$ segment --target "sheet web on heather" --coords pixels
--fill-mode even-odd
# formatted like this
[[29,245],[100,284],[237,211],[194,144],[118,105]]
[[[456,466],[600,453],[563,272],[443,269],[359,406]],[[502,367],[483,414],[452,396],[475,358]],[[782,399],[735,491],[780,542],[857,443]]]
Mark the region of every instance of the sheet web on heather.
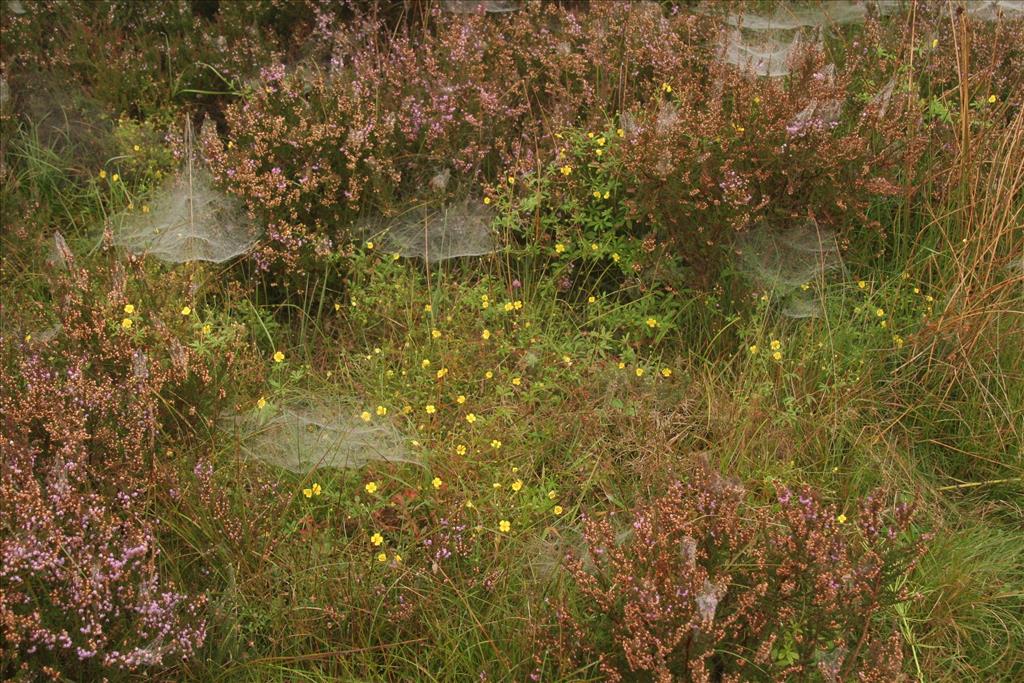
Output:
[[480,256],[496,252],[499,247],[499,241],[491,225],[494,213],[478,200],[465,199],[451,204],[441,205],[424,205],[416,207],[388,223],[382,228],[378,226],[364,226],[363,232],[369,235],[378,235],[386,248],[408,258],[421,258],[431,263],[467,256]]
[[[185,158],[181,171],[149,202],[123,218],[121,226],[115,233],[115,243],[136,254],[147,254],[169,263],[183,263],[197,261],[221,263],[245,253],[258,240],[258,232],[247,218],[238,202],[214,188],[212,175],[200,159],[189,124],[186,128]],[[203,135],[213,135],[211,128]]]
[[781,302],[781,314],[795,318],[820,317],[822,310],[819,295],[814,284],[823,280],[826,274],[840,268],[842,264],[838,242],[833,232],[821,229],[812,219],[805,219],[783,230],[774,230],[763,224],[754,227],[737,239],[738,265],[760,288],[771,293],[774,300]]

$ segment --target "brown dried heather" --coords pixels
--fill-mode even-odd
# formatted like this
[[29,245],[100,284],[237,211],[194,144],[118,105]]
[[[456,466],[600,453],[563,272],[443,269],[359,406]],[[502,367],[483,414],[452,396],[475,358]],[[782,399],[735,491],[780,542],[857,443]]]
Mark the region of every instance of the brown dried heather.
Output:
[[805,680],[816,672],[825,680],[895,681],[901,679],[902,639],[879,618],[886,607],[912,598],[898,587],[924,551],[926,538],[909,538],[913,505],[885,503],[879,495],[864,500],[856,522],[849,525],[833,506],[822,504],[810,490],[777,489],[777,506],[757,507],[748,502],[743,488],[704,468],[689,480],[672,485],[665,496],[634,511],[630,525],[617,531],[614,518],[590,519],[586,526],[587,554],[568,558],[567,567],[579,594],[558,609],[557,653],[573,666],[596,660],[610,681],[643,671],[657,681]]

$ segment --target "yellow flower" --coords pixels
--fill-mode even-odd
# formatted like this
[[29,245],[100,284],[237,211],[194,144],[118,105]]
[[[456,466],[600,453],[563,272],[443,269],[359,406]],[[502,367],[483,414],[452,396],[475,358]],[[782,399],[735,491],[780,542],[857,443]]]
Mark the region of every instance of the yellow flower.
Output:
[[212,330],[212,326],[211,325],[207,323],[202,326],[201,330],[203,334],[210,334]]
[[568,366],[572,366],[572,361],[571,357],[567,355],[563,355],[562,358],[563,363],[564,363]]
[[485,205],[489,205],[491,202],[491,201],[490,197],[486,197],[482,200]]
[[[611,255],[614,263],[615,261],[616,263],[620,261],[621,257],[618,253],[614,253]],[[607,198],[607,197],[608,196],[604,197]]]
[[430,366],[431,363],[429,359],[423,359],[421,362],[421,366],[424,370],[425,369]]
[[441,479],[438,477],[434,477],[431,483],[434,489],[440,489],[443,483]]
[[448,373],[448,369],[446,368],[441,368],[441,369],[437,371],[436,375],[437,379],[441,379],[447,375]]
[[456,453],[459,455],[465,455],[467,451],[466,445],[460,444],[456,446]]
[[517,300],[513,302],[513,306],[515,310],[520,310],[522,309],[524,304],[521,300]]
[[592,295],[588,297],[588,303],[593,304],[597,301],[596,297]]
[[492,371],[489,370],[485,372],[485,379],[489,379],[488,380],[493,378],[494,374]]
[[123,309],[126,314],[132,314],[136,311],[134,305],[129,303],[125,305]]
[[361,419],[365,422],[370,422],[372,418],[371,413],[367,411],[363,411],[360,416]]
[[867,282],[863,280],[858,280],[857,284],[860,289],[865,289],[867,285]]
[[888,324],[888,321],[886,320],[882,320],[880,323],[880,327],[884,329],[886,329]]
[[634,374],[638,377],[644,376],[643,375],[645,371],[644,368],[640,367],[637,367]]
[[273,356],[274,363],[281,363],[285,359],[285,355],[280,351],[276,351]]
[[378,416],[385,416],[387,413],[387,409],[386,407],[382,405],[378,405],[375,411]]
[[932,49],[934,49],[938,46],[939,42],[937,38],[932,40],[931,45]]
[[776,351],[780,350],[781,348],[781,343],[779,340],[775,339],[770,342],[770,346],[771,350]]
[[514,185],[516,181],[515,177],[513,176],[507,176],[507,181],[510,185]]
[[753,99],[753,100],[755,104],[759,104],[761,103],[761,99],[759,96],[755,96]]
[[387,558],[387,556],[385,552],[380,552],[377,556],[377,558],[378,562],[382,563],[386,562]]
[[519,492],[522,488],[523,484],[522,480],[518,479],[512,483],[511,487],[514,492]]
[[624,362],[620,361],[618,364],[618,369],[623,370],[621,369],[625,369],[626,365]]
[[885,310],[881,308],[877,308],[875,312],[876,316],[881,318],[885,316]]
[[782,355],[780,351],[774,351],[772,355],[773,359],[777,361],[781,361],[782,357]]
[[307,498],[311,498],[313,496],[313,492],[311,488],[304,488],[302,491],[303,495]]
[[371,240],[366,243],[366,249],[369,250],[373,250],[374,248],[374,244]]
[[595,243],[591,243],[591,249],[592,251],[596,251],[599,249],[599,245]]
[[190,307],[189,306],[185,306],[181,309],[180,314],[183,316],[189,316],[192,312]]
[[511,523],[507,520],[500,520],[499,525],[499,531],[503,533],[508,533],[511,528]]
[[520,386],[521,384],[521,378],[519,377],[513,377],[511,381],[512,385],[516,386]]
[[667,378],[671,377],[673,371],[669,368],[663,368],[661,371],[662,376],[666,378]]
[[493,439],[490,443],[491,447],[495,449],[496,450],[500,449],[502,445],[502,444],[501,440]]
[[375,493],[378,489],[378,483],[371,481],[366,484],[364,488],[367,493],[371,494]]
[[136,145],[133,145],[133,151],[138,152],[139,152],[141,148],[140,147],[138,144],[134,144]]
[[663,83],[661,86],[661,90],[666,93],[671,93],[672,89],[671,85],[667,83]]
[[148,214],[150,210],[148,205],[143,205],[142,208],[142,213],[147,214]]
[[375,532],[370,539],[371,543],[375,546],[380,546],[384,541],[383,537],[379,532]]
[[844,514],[840,514],[836,519],[836,521],[840,524],[844,524],[847,520],[846,516]]
[[491,336],[491,332],[487,329],[484,329],[481,335],[481,337],[485,340],[489,340]]
[[465,395],[458,395],[456,399],[456,403],[461,405],[465,403],[466,399]]
[[997,97],[993,94],[994,95],[990,95],[988,99],[988,103],[993,104],[997,101]]
[[431,333],[432,338],[436,339],[441,337],[442,335],[441,331],[436,329],[433,329]]
[[560,243],[557,243],[554,248],[556,253],[560,254],[564,252],[565,248],[564,244]]
[[511,312],[514,308],[514,306],[512,302],[506,302],[503,306],[503,310],[506,312]]
[[646,322],[647,326],[652,329],[658,326],[658,321],[654,318],[648,318]]
[[749,348],[749,352],[753,355],[756,355],[758,352],[758,347],[755,343],[755,345],[751,345]]
[[432,312],[432,305],[430,304],[425,304],[424,307],[424,311],[428,313]]
[[393,559],[396,564],[398,564],[402,563],[402,557],[400,554],[396,553],[395,555],[394,553]]
[[337,311],[335,312],[340,311],[341,305],[340,303],[336,302],[334,304],[334,310]]
[[624,129],[620,128],[619,127],[616,131],[616,135],[621,138],[624,137],[625,133]]
[[905,340],[899,335],[893,336],[893,341],[897,348],[901,348],[905,345]]
[[604,136],[600,136],[596,141],[599,146],[604,146],[606,142],[606,138]]
[[101,169],[98,174],[100,179],[104,179],[108,176],[107,175],[106,171]]
[[465,507],[469,509],[473,509],[475,507],[472,501],[472,500],[467,499],[466,504],[465,502]]
[[502,484],[499,482],[495,482],[491,485],[494,490],[498,490],[502,488]]
[[599,199],[601,198],[601,194],[600,191],[595,190],[592,194],[595,199]]
[[595,150],[595,155],[599,157],[603,155],[604,150],[599,148]]
[[133,324],[132,319],[128,318],[124,318],[121,323],[122,329],[127,330],[131,328]]
[[120,178],[119,174],[115,173],[116,174],[113,174],[111,178],[112,182],[117,182],[121,179]]
[[555,505],[553,509],[553,513],[556,515],[561,515],[564,511],[561,505]]
[[475,422],[477,420],[477,416],[473,413],[468,413],[465,417],[466,421],[471,424]]
[[265,398],[266,397],[261,397],[257,400],[256,404],[257,408],[261,410],[266,406],[267,402]]
[[550,500],[554,500],[557,496],[557,491],[553,489],[548,492],[547,496]]
[[401,256],[399,253],[396,252],[392,254],[392,260],[395,261],[399,260]]
[[560,170],[563,175],[567,176],[571,174],[573,169],[570,165],[563,165]]
[[322,493],[322,486],[318,483],[313,483],[311,488],[313,495],[318,496]]
[[433,404],[429,404],[425,406],[425,410],[427,414],[432,414],[436,413],[436,408]]

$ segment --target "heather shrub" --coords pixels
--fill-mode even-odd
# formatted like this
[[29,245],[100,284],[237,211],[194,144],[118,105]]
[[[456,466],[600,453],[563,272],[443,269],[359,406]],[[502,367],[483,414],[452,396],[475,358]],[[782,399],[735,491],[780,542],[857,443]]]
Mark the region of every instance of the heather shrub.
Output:
[[[680,64],[681,56],[652,54],[645,46],[652,30],[684,53],[688,52],[668,26],[648,13],[632,13],[610,2],[578,15],[554,5],[531,5],[530,10],[495,19],[477,15],[443,15],[435,11],[428,25],[403,24],[390,36],[381,36],[381,19],[370,13],[338,31],[330,69],[267,67],[250,97],[227,108],[226,119],[232,140],[221,161],[220,176],[270,227],[261,264],[280,257],[293,264],[303,254],[322,253],[347,237],[344,229],[359,214],[394,213],[406,202],[414,203],[442,192],[457,196],[473,193],[483,180],[534,172],[539,155],[551,149],[554,134],[580,117],[596,118],[615,95],[615,84],[601,80],[616,72],[623,48],[611,40],[610,25],[627,31],[639,84],[629,83],[630,98]],[[561,35],[548,24],[568,31]],[[445,183],[430,182],[444,176]]]
[[849,517],[833,505],[825,504],[808,488],[778,487],[773,506],[752,505],[743,487],[703,469],[688,480],[671,485],[666,495],[636,508],[621,525],[614,516],[590,518],[585,524],[585,553],[570,555],[566,567],[578,597],[560,608],[557,647],[569,664],[597,659],[602,674],[612,681],[642,673],[644,680],[856,680],[892,681],[901,679],[903,645],[899,632],[879,617],[888,607],[911,599],[904,582],[924,550],[926,539],[911,527],[915,505],[891,502],[881,493],[866,497]]
[[3,662],[8,676],[30,668],[73,678],[97,677],[101,672],[140,670],[190,656],[205,639],[204,597],[184,593],[162,575],[156,529],[148,511],[157,486],[172,490],[178,485],[174,470],[158,459],[166,408],[172,406],[160,394],[212,379],[191,348],[180,343],[174,319],[165,324],[157,312],[147,310],[122,269],[99,279],[77,265],[61,239],[59,262],[68,272],[56,275],[52,291],[57,326],[52,333],[13,339],[5,329],[0,386],[4,459],[0,489],[4,502],[0,611],[4,623]]
[[[581,162],[621,189],[605,199],[606,188],[584,187],[581,199],[595,191],[633,226],[631,235],[660,240],[663,255],[690,280],[708,287],[734,232],[762,222],[778,228],[795,219],[812,217],[828,229],[844,232],[878,222],[866,213],[874,200],[896,194],[895,175],[921,151],[912,139],[895,144],[921,112],[886,87],[894,67],[886,47],[902,36],[875,23],[862,35],[863,46],[835,62],[823,46],[809,45],[796,55],[791,75],[785,81],[756,78],[715,58],[719,18],[678,12],[634,11],[618,3],[601,3],[584,10],[533,3],[520,12],[500,16],[431,14],[426,24],[406,23],[382,36],[383,18],[368,12],[337,31],[330,65],[266,66],[248,96],[226,108],[229,144],[214,153],[217,176],[246,202],[252,214],[268,224],[268,238],[256,257],[264,269],[277,261],[308,266],[349,239],[348,229],[359,216],[402,213],[404,207],[447,197],[477,196],[478,188],[539,175],[566,152],[566,131],[583,123],[586,131],[616,131],[617,151],[599,150]],[[564,214],[564,206],[533,208]]]

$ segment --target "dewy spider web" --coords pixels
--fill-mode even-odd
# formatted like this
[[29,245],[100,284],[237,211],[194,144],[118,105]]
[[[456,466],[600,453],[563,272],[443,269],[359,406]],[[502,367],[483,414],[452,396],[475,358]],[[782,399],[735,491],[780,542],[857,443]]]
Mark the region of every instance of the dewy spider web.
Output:
[[137,254],[148,254],[168,263],[203,261],[222,263],[244,253],[256,242],[258,235],[235,200],[213,189],[212,173],[199,161],[191,123],[187,120],[185,130],[185,149],[186,159],[180,172],[150,203],[148,213],[137,207],[134,214],[125,217],[114,238],[115,243]]
[[243,414],[227,415],[222,424],[234,431],[244,455],[296,473],[306,473],[318,468],[359,468],[370,462],[400,462],[420,464],[420,460],[409,451],[406,438],[390,421],[378,418],[366,423],[348,402],[318,397],[297,401],[278,407],[269,406]]
[[782,303],[781,314],[795,318],[820,317],[821,305],[813,284],[823,278],[825,274],[842,267],[839,246],[834,234],[820,228],[813,220],[807,219],[781,231],[774,231],[762,223],[741,235],[736,244],[740,256],[739,267],[760,287],[772,293],[774,299]]
[[379,239],[385,248],[407,258],[421,258],[430,263],[435,263],[459,257],[480,256],[497,252],[500,243],[491,225],[494,213],[478,200],[465,199],[444,205],[424,204],[413,208],[381,227],[382,221],[371,221],[361,226],[360,232],[369,237]]

